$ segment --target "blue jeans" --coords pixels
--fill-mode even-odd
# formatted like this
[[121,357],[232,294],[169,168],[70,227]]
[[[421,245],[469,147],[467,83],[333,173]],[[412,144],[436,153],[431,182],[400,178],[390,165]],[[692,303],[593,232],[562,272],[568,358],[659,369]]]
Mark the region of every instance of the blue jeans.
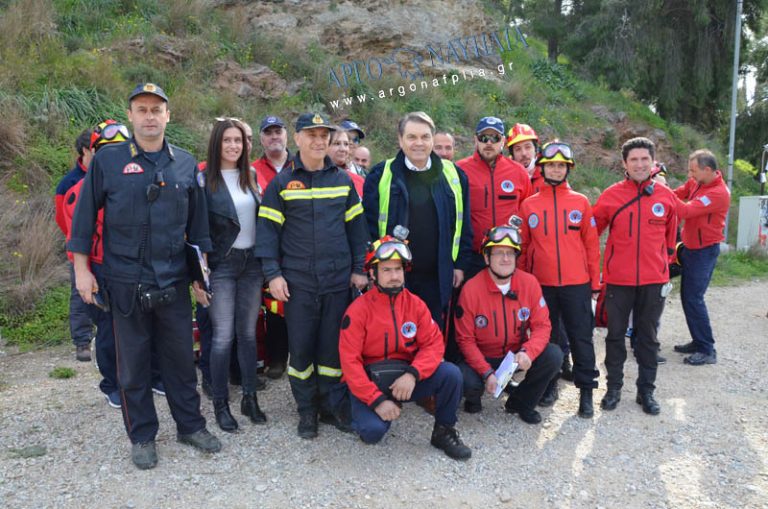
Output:
[[74,266],[70,263],[69,267],[70,271],[70,275],[71,289],[69,303],[69,324],[72,341],[75,346],[89,345],[93,337],[93,328],[94,322],[92,322],[89,310],[89,305],[84,302],[77,291],[75,284]]
[[[416,401],[434,395],[436,396],[436,406],[435,419],[436,423],[449,427],[453,427],[457,420],[457,410],[462,394],[462,374],[457,366],[449,362],[442,362],[432,376],[416,383],[410,401]],[[389,429],[391,422],[382,420],[377,413],[350,393],[352,421],[352,426],[364,442],[371,444],[379,442]]]
[[720,250],[719,243],[702,249],[683,249],[681,256],[682,265],[681,284],[681,300],[686,320],[693,343],[699,352],[709,355],[715,352],[714,345],[714,339],[704,297],[712,276]]
[[210,368],[214,399],[226,399],[228,395],[228,383],[231,348],[236,333],[238,340],[237,353],[242,375],[242,388],[244,393],[254,393],[257,367],[256,326],[260,308],[263,277],[260,261],[252,256],[251,250],[232,249],[211,274],[211,288],[213,292],[209,312],[213,328],[213,336],[210,360]]

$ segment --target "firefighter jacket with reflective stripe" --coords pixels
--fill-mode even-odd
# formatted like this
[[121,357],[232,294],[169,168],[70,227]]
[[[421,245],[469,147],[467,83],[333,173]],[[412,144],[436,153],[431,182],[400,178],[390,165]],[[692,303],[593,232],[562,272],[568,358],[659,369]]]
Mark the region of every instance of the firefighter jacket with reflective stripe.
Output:
[[363,274],[363,264],[367,240],[361,203],[350,178],[345,171],[338,168],[326,156],[323,170],[312,171],[305,170],[298,153],[269,185],[260,206],[257,226],[255,256],[261,258],[266,281],[282,275],[290,285],[297,285],[307,292],[321,294],[337,292],[349,288],[351,272]]
[[[80,180],[66,192],[62,201],[62,215],[66,228],[66,240],[69,241],[72,233],[71,226],[79,194],[83,184],[83,180]],[[93,238],[92,248],[89,257],[90,263],[103,264],[103,242],[102,244],[104,211],[101,208],[98,212]],[[74,258],[72,252],[67,251],[67,256],[71,262]]]
[[67,249],[76,253],[90,254],[98,211],[104,209],[103,238],[104,278],[130,284],[139,282],[164,288],[190,278],[186,260],[185,241],[198,245],[203,252],[210,252],[212,247],[209,236],[207,207],[204,196],[204,176],[198,172],[195,160],[190,153],[164,142],[161,152],[148,155],[133,141],[106,145],[97,152],[85,177],[73,220],[71,238],[67,244]]
[[[431,193],[435,204],[438,221],[438,273],[442,307],[447,305],[452,293],[453,269],[467,270],[471,254],[472,230],[470,220],[469,198],[466,174],[462,170],[448,161],[443,160],[433,152],[431,156],[431,167],[429,171],[440,171],[444,178],[434,180]],[[400,150],[394,159],[377,164],[365,179],[363,202],[369,235],[372,240],[380,238],[386,234],[392,234],[394,227],[398,225],[409,227],[409,196],[404,174],[408,170],[405,165],[405,155]]]
[[677,215],[675,210],[676,200],[671,190],[667,187],[649,180],[637,183],[628,178],[607,188],[599,197],[593,209],[599,235],[608,227],[609,231],[604,254],[603,271],[603,279],[607,284],[631,286],[665,283],[669,280],[668,264],[676,243]]
[[725,239],[724,230],[726,218],[730,205],[730,193],[719,171],[714,180],[708,184],[698,184],[690,190],[689,194],[677,202],[677,216],[684,221],[682,229],[682,240],[687,249],[699,249],[719,243]]
[[492,368],[485,358],[503,358],[509,350],[516,353],[523,349],[533,362],[546,347],[549,341],[551,329],[548,308],[542,294],[541,288],[535,277],[519,269],[515,270],[511,278],[510,291],[504,295],[491,277],[489,270],[484,269],[465,284],[460,294],[455,316],[456,341],[468,365],[482,377]]
[[407,361],[411,364],[407,371],[414,375],[417,381],[431,377],[443,359],[445,348],[442,333],[431,317],[430,311],[421,299],[405,288],[393,298],[374,287],[352,303],[347,310],[341,324],[339,350],[343,379],[356,398],[373,408],[387,398],[369,378],[365,371],[365,366],[386,359]]
[[518,267],[534,275],[542,286],[565,286],[589,283],[594,291],[600,290],[600,258],[599,241],[590,203],[585,196],[570,189],[563,183],[556,186],[546,184],[539,193],[532,196],[524,202],[521,209],[523,222],[521,227],[522,253],[518,260]]
[[491,168],[476,150],[473,155],[457,162],[467,176],[470,194],[470,212],[473,234],[472,250],[479,252],[484,235],[492,227],[508,223],[510,216],[519,214],[521,204],[531,193],[531,183],[529,175],[522,165],[502,155],[498,155],[496,159],[495,168]]

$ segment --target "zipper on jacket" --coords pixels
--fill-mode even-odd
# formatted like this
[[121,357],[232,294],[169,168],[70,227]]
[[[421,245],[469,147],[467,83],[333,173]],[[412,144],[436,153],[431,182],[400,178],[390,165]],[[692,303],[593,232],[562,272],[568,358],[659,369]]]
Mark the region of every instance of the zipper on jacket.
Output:
[[496,310],[493,311],[494,327],[494,333],[497,338],[498,336],[498,331],[497,318],[497,314]]
[[386,360],[388,357],[388,332],[385,332],[384,337],[384,359]]
[[698,235],[699,245],[699,247],[702,247],[703,244],[702,239],[702,233],[700,227],[697,231]]
[[615,248],[612,244],[611,247],[611,251],[609,256],[606,262],[606,272],[609,272],[609,268],[611,260],[615,250]]
[[636,285],[639,286],[640,284],[640,252],[641,246],[640,242],[641,234],[640,230],[641,222],[641,199],[638,199],[637,206],[638,210],[637,225],[637,240],[636,273]]
[[557,196],[555,187],[553,185],[554,209],[553,213],[554,219],[554,230],[555,234],[556,254],[557,263],[558,285],[562,285],[561,268],[560,256],[559,241],[558,217],[557,210]]
[[397,352],[398,350],[398,341],[399,337],[398,328],[394,305],[394,301],[395,297],[391,296],[389,297],[392,316],[394,326],[395,338],[395,346],[394,351]]
[[547,235],[548,235],[547,221],[547,212],[545,209],[543,212],[544,234]]
[[492,225],[497,225],[496,219],[495,202],[497,201],[494,199],[495,187],[494,176],[495,168],[490,166],[491,188],[491,198],[492,220]]
[[633,235],[632,236],[633,230],[633,223],[634,213],[632,212],[630,212],[629,217],[629,235],[630,239]]
[[710,224],[711,223],[711,219],[712,215],[711,213],[707,215],[707,224]]
[[487,185],[486,187],[485,185],[484,190],[485,207],[487,210],[488,206],[488,199],[489,193]]
[[504,328],[504,338],[503,349],[502,354],[506,355],[508,339],[508,334],[507,317],[506,313],[505,300],[506,296],[502,293],[501,298],[502,309]]

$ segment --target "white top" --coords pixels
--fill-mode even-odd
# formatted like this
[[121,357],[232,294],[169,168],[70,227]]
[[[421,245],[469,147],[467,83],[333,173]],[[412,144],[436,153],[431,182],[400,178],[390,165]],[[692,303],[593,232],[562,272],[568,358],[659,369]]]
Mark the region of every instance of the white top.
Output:
[[244,191],[239,187],[239,170],[235,169],[222,169],[221,172],[226,185],[234,204],[240,226],[240,231],[232,247],[236,249],[249,249],[255,245],[256,222],[256,202],[252,195],[248,190]]
[[498,285],[497,286],[500,290],[502,294],[502,295],[506,295],[509,292],[511,284],[511,280],[505,284],[501,285],[496,284]]

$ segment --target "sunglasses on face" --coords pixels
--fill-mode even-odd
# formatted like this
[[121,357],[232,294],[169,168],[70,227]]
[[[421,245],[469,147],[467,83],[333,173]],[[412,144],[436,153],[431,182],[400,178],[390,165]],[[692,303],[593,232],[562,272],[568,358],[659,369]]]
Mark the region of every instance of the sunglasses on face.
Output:
[[375,255],[380,261],[385,261],[390,259],[397,253],[403,261],[410,262],[412,258],[411,252],[407,246],[400,242],[383,242],[377,249]]
[[482,143],[492,143],[494,144],[500,142],[502,138],[502,136],[497,134],[487,135],[488,134],[477,135],[477,140]]
[[545,158],[549,159],[555,157],[559,153],[566,159],[573,159],[573,152],[571,146],[567,144],[563,143],[551,143],[542,148],[542,154]]
[[218,122],[231,121],[238,122],[242,122],[242,120],[238,118],[232,117],[217,117],[214,119]]

